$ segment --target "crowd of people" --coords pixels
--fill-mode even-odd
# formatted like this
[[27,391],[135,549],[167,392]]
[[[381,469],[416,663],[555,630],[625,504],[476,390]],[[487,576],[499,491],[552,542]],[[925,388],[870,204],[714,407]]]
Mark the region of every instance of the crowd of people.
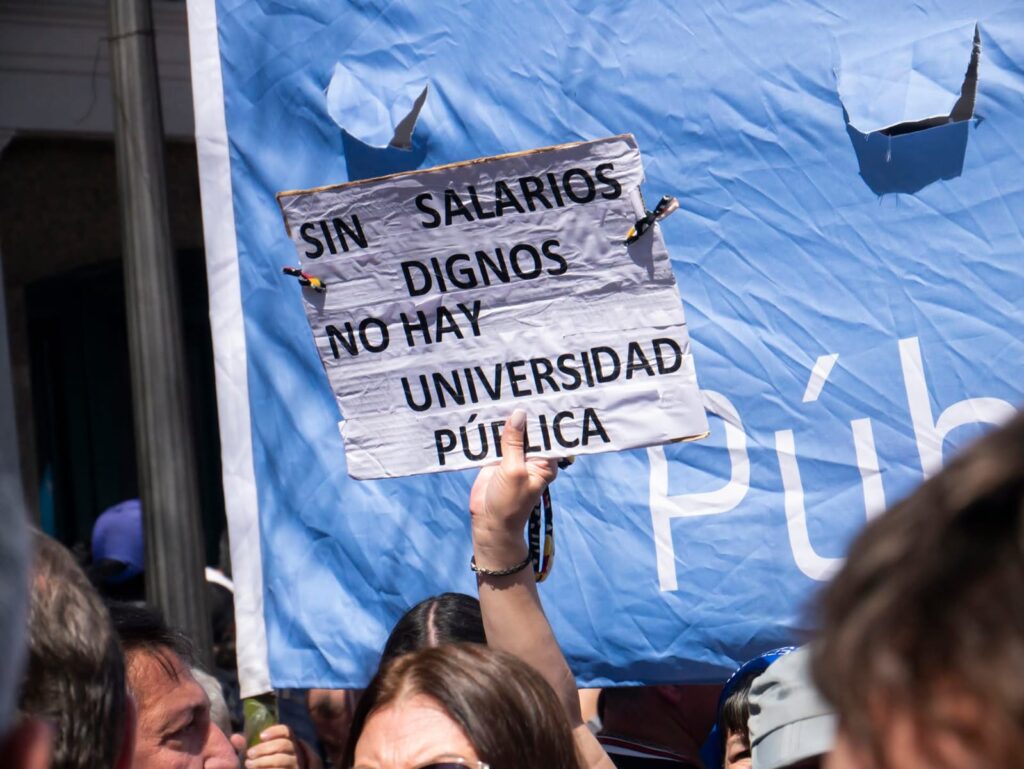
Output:
[[378,671],[364,691],[309,690],[304,701],[319,739],[319,750],[283,723],[268,727],[251,743],[239,732],[220,679],[202,670],[188,640],[143,604],[105,600],[67,549],[43,534],[29,531],[17,505],[0,508],[0,755],[12,769],[300,769],[495,769],[638,769],[775,769],[824,766],[833,769],[945,767],[963,769],[1017,766],[1024,743],[1024,415],[985,436],[901,502],[868,524],[851,546],[844,566],[817,598],[817,632],[799,648],[772,649],[741,666],[723,687],[675,686],[608,688],[601,693],[595,718],[585,719],[574,677],[543,611],[523,534],[531,509],[558,473],[555,461],[524,456],[524,413],[517,409],[504,426],[501,463],[481,470],[468,500],[479,597],[447,593],[422,601],[401,617],[384,646]]

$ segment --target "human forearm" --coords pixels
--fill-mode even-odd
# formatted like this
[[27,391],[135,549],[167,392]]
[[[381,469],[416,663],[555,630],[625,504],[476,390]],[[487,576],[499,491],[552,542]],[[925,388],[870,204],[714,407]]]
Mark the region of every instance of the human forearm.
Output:
[[594,737],[583,723],[575,681],[542,608],[533,571],[524,561],[528,552],[523,532],[531,510],[558,472],[553,460],[525,459],[524,440],[525,412],[517,410],[506,424],[501,436],[502,460],[500,465],[483,468],[474,484],[470,500],[474,554],[477,567],[485,571],[503,571],[523,564],[523,568],[504,576],[487,575],[478,571],[478,587],[485,630],[489,645],[512,654],[530,665],[540,673],[556,693],[573,728],[573,737],[583,766],[589,769],[615,769]]
[[[515,655],[535,668],[554,689],[574,727],[582,722],[575,681],[543,610],[532,569],[528,566],[515,574],[499,577],[478,574],[478,587],[485,629],[489,645]],[[478,566],[491,570],[500,570],[521,562],[526,557],[527,547],[521,535],[495,534],[489,531],[479,532],[474,526],[474,553]]]

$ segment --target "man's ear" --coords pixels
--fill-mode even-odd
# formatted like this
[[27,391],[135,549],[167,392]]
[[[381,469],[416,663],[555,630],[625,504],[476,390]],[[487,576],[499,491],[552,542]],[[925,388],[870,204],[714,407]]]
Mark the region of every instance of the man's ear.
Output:
[[126,698],[126,704],[123,731],[120,750],[114,769],[131,769],[133,762],[138,720],[138,709],[133,696],[129,693]]
[[0,743],[0,752],[14,769],[49,769],[51,761],[55,733],[52,725],[42,719],[26,716]]

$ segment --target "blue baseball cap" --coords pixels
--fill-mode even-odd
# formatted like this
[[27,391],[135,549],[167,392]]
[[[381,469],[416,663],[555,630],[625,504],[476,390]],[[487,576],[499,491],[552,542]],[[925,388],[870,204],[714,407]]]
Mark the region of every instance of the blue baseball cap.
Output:
[[94,564],[121,565],[120,569],[108,570],[104,569],[104,580],[110,583],[117,584],[143,573],[145,566],[145,553],[141,502],[137,499],[130,499],[104,510],[97,519],[94,525],[92,535],[92,555]]
[[768,651],[747,661],[730,676],[723,688],[718,701],[715,722],[700,751],[702,761],[707,769],[721,769],[724,763],[723,743],[724,739],[719,727],[725,702],[731,695],[747,682],[758,676],[777,660],[799,648],[794,646],[787,646]]

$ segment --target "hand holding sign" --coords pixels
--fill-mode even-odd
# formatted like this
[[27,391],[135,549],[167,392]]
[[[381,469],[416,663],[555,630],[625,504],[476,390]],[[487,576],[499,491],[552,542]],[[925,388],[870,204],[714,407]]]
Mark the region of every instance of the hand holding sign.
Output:
[[501,434],[502,462],[481,469],[471,491],[470,504],[474,545],[477,564],[485,569],[501,569],[523,560],[526,548],[522,533],[527,520],[543,491],[557,476],[557,465],[554,459],[525,458],[525,436],[526,412],[517,408],[506,422]]
[[[583,721],[574,678],[542,608],[533,575],[523,570],[501,577],[477,574],[482,616],[489,646],[515,655],[540,672],[559,698],[571,725],[581,764],[589,769],[614,769],[613,764]],[[483,568],[503,569],[522,560],[526,550],[523,534],[524,524],[544,490],[557,476],[557,460],[526,457],[526,411],[517,408],[505,423],[501,436],[502,462],[481,469],[469,496],[475,558]]]

